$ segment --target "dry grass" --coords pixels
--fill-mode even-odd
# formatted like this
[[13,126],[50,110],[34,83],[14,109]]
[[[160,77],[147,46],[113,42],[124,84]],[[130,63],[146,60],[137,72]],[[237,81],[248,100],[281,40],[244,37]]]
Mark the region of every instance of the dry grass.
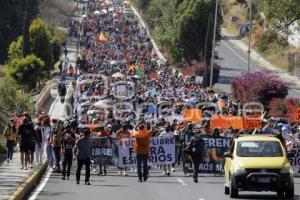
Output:
[[[247,13],[246,9],[241,7],[241,6],[236,4],[236,0],[226,0],[222,1],[224,2],[225,9],[228,9],[225,16],[224,17],[224,23],[223,25],[226,30],[227,31],[232,34],[235,35],[239,34],[239,25],[242,23],[246,23],[248,22],[247,17]],[[299,53],[300,55],[300,49],[297,49],[291,46],[288,46],[290,47],[279,49],[269,49],[266,53],[262,54],[263,57],[271,63],[281,69],[286,70],[288,69],[288,53]],[[253,41],[254,41],[258,38],[257,36],[263,31],[262,27],[255,26],[255,29],[253,35]],[[248,37],[245,37],[241,40],[246,44],[248,44]],[[230,17],[235,17],[236,21],[234,22],[230,21]],[[256,24],[255,20],[253,24]],[[257,47],[255,51],[258,51]]]

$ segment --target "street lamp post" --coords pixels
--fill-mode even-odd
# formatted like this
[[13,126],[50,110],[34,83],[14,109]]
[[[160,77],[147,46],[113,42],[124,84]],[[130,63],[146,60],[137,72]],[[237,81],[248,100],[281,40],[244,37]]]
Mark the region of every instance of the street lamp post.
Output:
[[250,72],[251,56],[251,46],[252,32],[253,28],[252,17],[252,0],[250,0],[250,25],[249,36],[248,51],[248,72]]
[[213,83],[213,75],[214,61],[215,51],[216,37],[217,21],[218,5],[218,1],[220,0],[216,0],[215,12],[214,27],[213,37],[212,52],[211,62],[210,75],[210,87],[212,87]]

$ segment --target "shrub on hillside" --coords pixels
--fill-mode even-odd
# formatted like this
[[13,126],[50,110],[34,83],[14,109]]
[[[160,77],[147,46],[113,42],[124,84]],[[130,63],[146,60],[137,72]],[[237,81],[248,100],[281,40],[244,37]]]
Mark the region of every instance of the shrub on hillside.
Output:
[[277,49],[283,47],[287,47],[288,45],[287,39],[285,37],[281,36],[276,32],[272,30],[269,30],[257,35],[257,39],[254,45],[255,46],[257,47],[260,52],[267,52],[268,50]]
[[277,75],[270,71],[265,70],[263,71],[255,72],[242,74],[242,75],[233,80],[232,85],[231,83],[232,88],[232,92],[235,99],[239,100],[243,103],[250,102],[261,102],[264,106],[268,106],[269,102],[274,98],[281,98],[281,99],[286,97],[288,93],[288,88],[286,84],[280,80]]
[[39,58],[34,55],[30,55],[26,57],[21,59],[16,59],[12,60],[7,70],[7,72],[10,76],[16,80],[18,84],[22,86],[25,90],[29,91],[35,87],[38,82],[44,79],[47,75],[47,70],[45,70],[45,63]]

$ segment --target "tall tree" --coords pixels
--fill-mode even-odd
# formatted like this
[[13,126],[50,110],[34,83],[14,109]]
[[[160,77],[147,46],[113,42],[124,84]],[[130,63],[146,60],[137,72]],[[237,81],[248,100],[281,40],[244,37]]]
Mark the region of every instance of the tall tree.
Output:
[[[178,28],[177,31],[177,47],[182,50],[182,55],[189,61],[194,59],[199,61],[199,52],[205,53],[207,62],[209,62],[209,58],[211,57],[213,32],[214,15],[215,7],[215,0],[185,0],[180,6],[177,15],[176,23]],[[220,26],[222,23],[222,18],[220,12],[218,14],[217,39],[220,39]]]
[[24,44],[26,44],[25,49],[25,54],[29,53],[29,45],[28,41],[29,41],[28,29],[31,22],[38,14],[38,0],[1,0],[0,13],[0,63],[4,63],[7,59],[7,51],[9,44],[19,36],[21,35],[25,36]]
[[35,87],[37,83],[38,82],[44,79],[46,75],[44,71],[43,72],[44,66],[44,62],[39,58],[38,58],[34,55],[29,55],[24,58],[20,59],[16,59],[12,60],[8,68],[7,69],[7,73],[13,77],[17,82],[19,84],[27,91],[29,91]]
[[288,32],[288,27],[295,22],[299,20],[300,20],[300,13],[299,0],[263,0],[259,2],[261,7],[266,15],[269,23],[270,23],[272,27],[281,32],[283,31]]
[[51,40],[50,35],[48,32],[47,28],[44,23],[40,18],[33,20],[32,24],[30,26],[29,30],[30,42],[31,52],[41,59],[45,62],[45,67],[46,67],[45,71],[49,71],[53,63],[53,47],[50,40]]
[[24,57],[30,54],[31,53],[30,44],[29,28],[32,21],[37,15],[38,13],[38,0],[23,0],[23,4],[22,5],[24,6],[23,17],[24,17],[23,22],[23,53]]

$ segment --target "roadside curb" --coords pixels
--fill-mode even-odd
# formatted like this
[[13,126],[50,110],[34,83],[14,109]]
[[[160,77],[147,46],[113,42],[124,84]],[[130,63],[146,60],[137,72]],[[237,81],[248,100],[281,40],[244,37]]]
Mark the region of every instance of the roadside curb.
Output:
[[25,196],[29,193],[42,175],[45,171],[47,167],[47,160],[43,162],[44,163],[40,166],[38,166],[33,169],[33,173],[21,184],[17,187],[16,191],[9,195],[10,196],[6,199],[9,200],[23,200]]

